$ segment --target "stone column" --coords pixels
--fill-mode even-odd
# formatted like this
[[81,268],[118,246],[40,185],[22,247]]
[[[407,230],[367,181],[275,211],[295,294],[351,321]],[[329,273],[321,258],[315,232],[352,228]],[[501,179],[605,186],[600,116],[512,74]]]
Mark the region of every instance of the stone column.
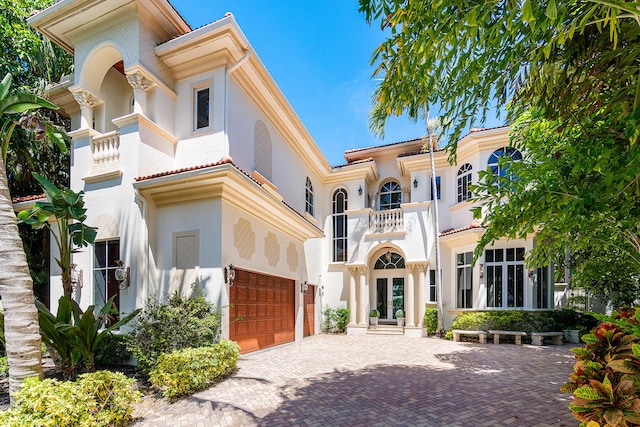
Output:
[[358,268],[359,276],[359,295],[360,297],[358,301],[358,326],[362,326],[366,327],[368,322],[366,308],[368,296],[366,294],[366,280],[367,266],[362,266]]
[[143,75],[140,71],[136,71],[126,75],[128,82],[132,86],[134,93],[134,99],[133,112],[136,113],[145,115],[147,110],[146,107],[146,93],[150,88],[154,86],[154,83]]
[[78,103],[80,107],[81,112],[81,116],[80,129],[93,129],[93,108],[101,102],[99,98],[87,91],[82,88],[78,88],[72,91],[73,96]]
[[349,303],[350,317],[349,326],[356,326],[356,311],[357,313],[356,307],[357,303],[356,294],[356,277],[355,277],[358,273],[358,266],[348,266],[349,276]]
[[414,280],[414,276],[415,264],[406,264],[407,278],[407,282],[405,288],[405,319],[407,327],[415,327],[415,309],[414,311],[415,303]]
[[416,264],[416,268],[418,275],[417,297],[418,305],[419,309],[417,315],[417,326],[423,328],[424,313],[426,302],[427,291],[426,286],[426,273],[428,269],[428,264]]

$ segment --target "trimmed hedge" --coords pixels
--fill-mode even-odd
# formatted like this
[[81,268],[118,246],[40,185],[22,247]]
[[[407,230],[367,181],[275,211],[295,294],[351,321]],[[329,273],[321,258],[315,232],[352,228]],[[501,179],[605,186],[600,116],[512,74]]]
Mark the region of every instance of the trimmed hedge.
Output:
[[150,381],[156,388],[160,389],[165,397],[174,398],[192,394],[196,392],[207,388],[231,374],[235,371],[237,361],[240,355],[238,343],[221,339],[219,343],[208,347],[188,348],[161,355],[158,359],[157,365],[149,374]]
[[438,321],[437,308],[426,308],[424,316],[424,325],[426,329],[428,334],[435,334],[437,330]]
[[98,371],[81,375],[76,382],[47,379],[42,381],[34,377],[26,379],[21,390],[14,395],[14,406],[10,409],[0,413],[0,426],[55,427],[68,427],[123,426],[129,424],[134,404],[139,401],[141,394],[132,387],[134,380],[121,374],[108,371]]
[[532,332],[543,332],[554,331],[556,324],[551,311],[533,312],[518,310],[501,310],[499,311],[471,312],[465,312],[460,314],[454,319],[451,329],[474,330],[487,330],[491,329],[523,331],[528,333]]

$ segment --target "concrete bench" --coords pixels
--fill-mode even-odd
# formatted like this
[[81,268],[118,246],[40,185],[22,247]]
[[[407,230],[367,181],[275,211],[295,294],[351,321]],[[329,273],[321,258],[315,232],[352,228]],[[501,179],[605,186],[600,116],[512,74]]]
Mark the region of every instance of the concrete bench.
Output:
[[454,338],[454,342],[460,342],[460,336],[463,335],[477,335],[479,338],[479,343],[484,344],[486,344],[486,338],[487,334],[485,331],[463,330],[454,330],[452,331]]
[[500,335],[510,335],[515,337],[515,344],[519,345],[522,344],[522,336],[526,336],[526,332],[518,331],[495,330],[489,330],[488,333],[493,335],[494,344],[499,344],[499,341]]
[[531,332],[532,340],[532,345],[540,346],[543,345],[543,341],[545,337],[552,339],[553,344],[560,345],[562,344],[563,332]]

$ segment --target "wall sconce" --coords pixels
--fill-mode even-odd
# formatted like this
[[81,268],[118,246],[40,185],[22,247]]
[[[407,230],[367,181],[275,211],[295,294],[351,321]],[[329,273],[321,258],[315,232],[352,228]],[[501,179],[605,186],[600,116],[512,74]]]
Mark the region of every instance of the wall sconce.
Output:
[[484,268],[483,270],[484,265],[485,264],[481,263],[479,265],[479,276],[480,280],[483,280],[484,278]]
[[115,278],[119,283],[119,289],[123,290],[129,287],[130,281],[130,267],[124,267],[122,260],[117,260],[115,264],[119,267],[115,271]]
[[529,269],[528,270],[528,277],[535,280],[536,274],[536,269],[531,268]]
[[358,189],[358,194],[361,196],[363,193],[363,189],[361,184]]
[[82,288],[83,284],[83,272],[82,270],[77,268],[77,264],[72,264],[69,266],[71,267],[70,274],[71,283],[73,288]]
[[225,283],[229,285],[230,287],[233,286],[233,281],[235,280],[236,276],[236,272],[233,266],[233,264],[229,264],[228,266],[224,268],[224,279]]
[[308,285],[307,281],[305,281],[301,283],[301,293],[303,294],[307,294],[309,289],[309,285]]
[[418,187],[418,183],[417,178],[414,178],[413,183],[413,187],[416,188]]

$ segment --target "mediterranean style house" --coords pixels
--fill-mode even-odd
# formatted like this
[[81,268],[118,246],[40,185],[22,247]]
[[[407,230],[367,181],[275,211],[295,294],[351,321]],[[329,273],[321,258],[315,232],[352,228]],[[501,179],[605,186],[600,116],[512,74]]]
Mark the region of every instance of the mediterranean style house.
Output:
[[[121,313],[143,306],[148,298],[165,298],[175,291],[188,295],[197,289],[223,309],[223,335],[240,343],[243,353],[294,340],[319,332],[324,307],[347,307],[350,311],[348,334],[365,334],[369,329],[369,310],[379,309],[382,323],[394,321],[397,308],[405,311],[404,335],[423,336],[424,307],[435,307],[438,296],[443,300],[445,327],[462,311],[494,309],[546,310],[553,307],[552,272],[548,269],[528,270],[523,262],[535,239],[497,242],[472,266],[472,253],[484,229],[472,218],[469,185],[477,181],[478,171],[488,168],[501,175],[498,157],[522,155],[509,146],[508,127],[474,130],[458,142],[457,164],[451,166],[443,149],[435,152],[437,191],[431,192],[429,154],[422,139],[345,151],[345,164],[331,167],[230,13],[202,28],[192,29],[167,0],[62,0],[28,19],[31,26],[74,55],[76,71],[51,89],[50,96],[72,119],[71,188],[84,191],[89,225],[99,228],[96,244],[75,254],[75,297],[83,306],[104,304],[113,295]],[[443,291],[440,297],[436,291],[434,207],[438,205]],[[51,300],[55,302],[62,293],[59,271],[51,271]]]

